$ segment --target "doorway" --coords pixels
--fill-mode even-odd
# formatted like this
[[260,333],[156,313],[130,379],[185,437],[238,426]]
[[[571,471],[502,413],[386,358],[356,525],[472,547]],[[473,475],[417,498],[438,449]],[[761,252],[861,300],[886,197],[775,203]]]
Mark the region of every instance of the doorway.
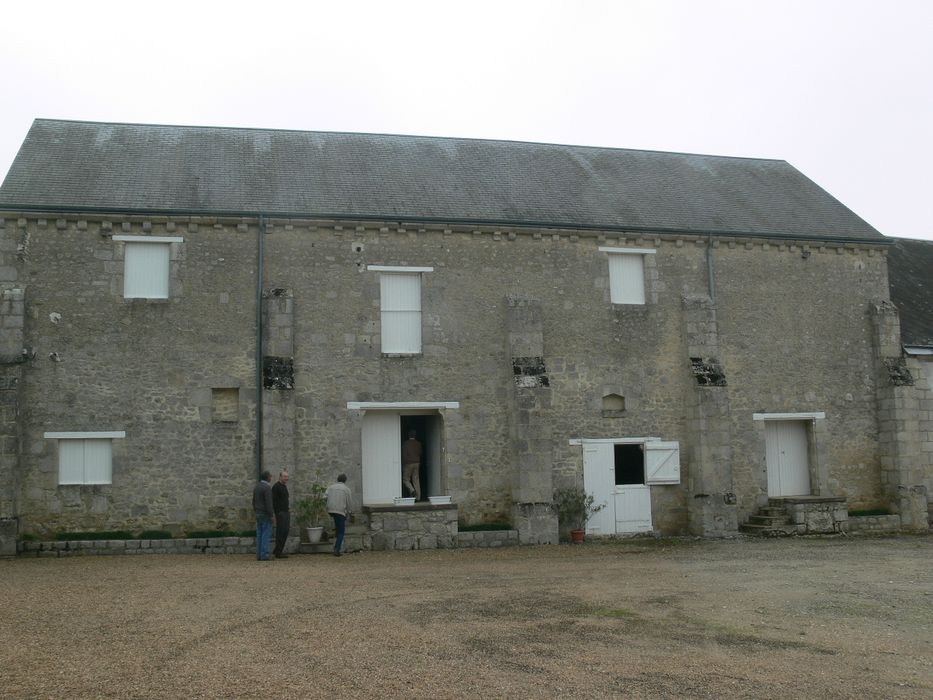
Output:
[[441,418],[438,413],[426,414],[400,415],[400,442],[408,439],[409,431],[415,431],[415,439],[422,444],[422,456],[418,474],[422,499],[426,501],[429,496],[443,495],[445,489],[442,483],[441,454]]
[[442,466],[443,438],[443,424],[441,415],[435,410],[414,410],[406,411],[384,410],[370,410],[362,418],[362,492],[364,505],[384,505],[394,503],[394,499],[403,495],[402,479],[401,446],[411,429],[415,431],[417,440],[422,443],[422,457],[419,473],[422,498],[434,495],[442,495],[446,488]]
[[774,498],[778,497],[810,495],[809,440],[806,421],[798,420],[772,420],[766,422],[765,431],[766,463],[768,486],[768,496]]

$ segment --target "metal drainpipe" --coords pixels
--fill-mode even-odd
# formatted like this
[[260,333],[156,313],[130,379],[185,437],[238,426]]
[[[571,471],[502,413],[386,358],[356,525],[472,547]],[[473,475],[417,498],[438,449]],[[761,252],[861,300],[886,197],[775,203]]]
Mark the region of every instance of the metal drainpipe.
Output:
[[711,302],[715,303],[716,299],[715,290],[715,281],[713,268],[712,245],[712,236],[711,233],[708,237],[708,241],[706,255],[707,259],[708,281],[709,294]]
[[256,378],[256,452],[255,456],[257,481],[261,478],[263,467],[263,326],[262,292],[264,281],[263,273],[264,267],[264,238],[266,231],[266,218],[260,213],[258,221],[257,264],[256,299]]

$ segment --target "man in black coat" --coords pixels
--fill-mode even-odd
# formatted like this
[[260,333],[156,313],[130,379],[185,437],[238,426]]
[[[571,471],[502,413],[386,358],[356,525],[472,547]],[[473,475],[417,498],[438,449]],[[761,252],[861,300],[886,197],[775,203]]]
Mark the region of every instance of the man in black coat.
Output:
[[279,475],[279,479],[272,487],[273,508],[275,513],[276,522],[275,531],[275,546],[273,553],[276,558],[287,558],[288,554],[283,553],[290,527],[289,504],[289,493],[287,487],[289,476],[287,470],[282,470]]

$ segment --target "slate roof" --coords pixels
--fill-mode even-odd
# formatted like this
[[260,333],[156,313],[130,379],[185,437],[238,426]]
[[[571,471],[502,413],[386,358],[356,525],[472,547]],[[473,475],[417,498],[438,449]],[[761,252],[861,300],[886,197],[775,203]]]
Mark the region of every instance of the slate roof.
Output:
[[545,225],[600,229],[713,233],[884,242],[881,234],[785,161],[533,143],[410,136],[81,122],[39,119],[34,122],[0,190],[0,207],[79,209],[129,211],[285,215],[523,225]]
[[888,250],[889,285],[891,300],[898,309],[901,326],[901,337],[904,345],[921,346],[933,346],[933,241],[905,239],[893,239],[893,243]]

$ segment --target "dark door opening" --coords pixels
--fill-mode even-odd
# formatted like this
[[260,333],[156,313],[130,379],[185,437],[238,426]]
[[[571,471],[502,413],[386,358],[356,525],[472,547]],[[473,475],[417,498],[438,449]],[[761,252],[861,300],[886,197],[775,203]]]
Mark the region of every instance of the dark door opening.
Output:
[[[422,456],[418,474],[422,500],[427,500],[430,495],[442,495],[445,489],[442,483],[440,463],[441,455],[441,417],[436,413],[413,415],[400,415],[400,422],[401,442],[403,443],[408,439],[409,431],[414,431],[416,440],[422,444]],[[407,491],[403,486],[403,494]]]
[[643,448],[641,444],[614,444],[615,483],[618,485],[645,484],[645,469]]

